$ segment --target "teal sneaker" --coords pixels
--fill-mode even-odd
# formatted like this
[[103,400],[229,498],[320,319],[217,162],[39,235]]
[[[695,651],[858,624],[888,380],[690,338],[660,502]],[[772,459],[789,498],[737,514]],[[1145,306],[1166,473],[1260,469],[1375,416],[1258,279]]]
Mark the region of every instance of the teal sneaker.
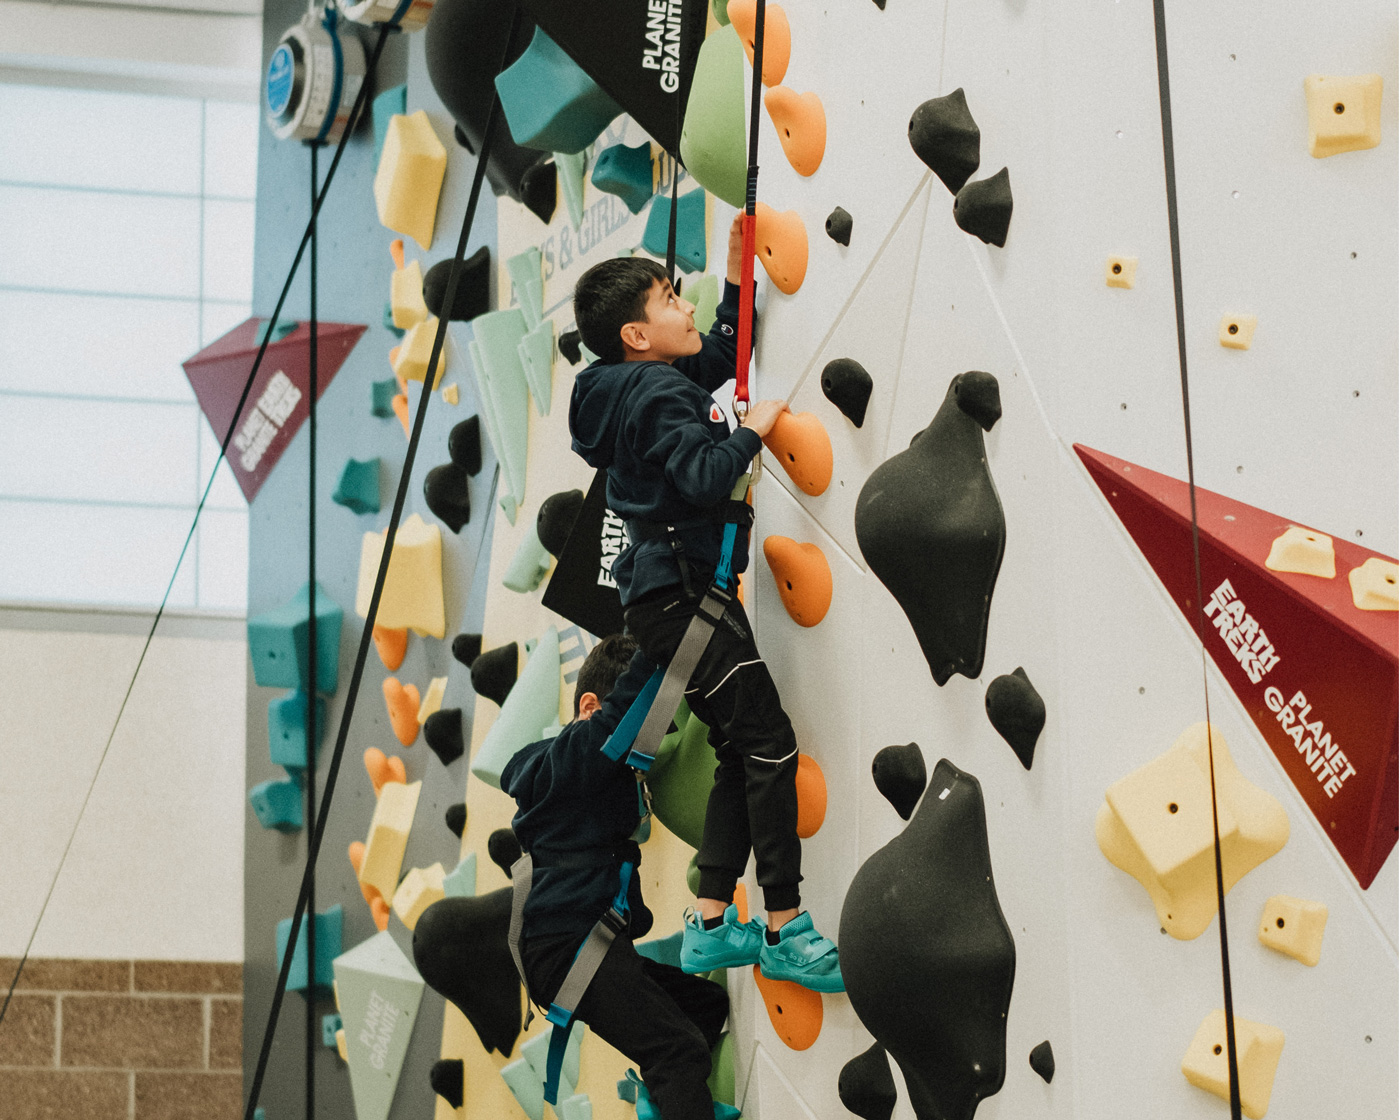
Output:
[[[630,1092],[635,1094],[635,1103],[637,1120],[662,1120],[660,1113],[639,1075],[633,1069],[628,1069],[627,1078],[633,1084]],[[737,1108],[719,1101],[713,1101],[713,1120],[739,1120],[743,1113]]]
[[699,974],[722,968],[746,966],[759,963],[764,931],[763,922],[756,918],[744,924],[739,924],[737,907],[732,904],[725,910],[722,923],[713,930],[704,930],[700,915],[691,909],[686,915],[681,952],[681,969],[688,974]]
[[836,944],[816,931],[809,913],[804,911],[780,928],[778,945],[771,945],[764,939],[760,948],[759,963],[762,975],[769,979],[790,981],[816,992],[834,993],[845,991]]

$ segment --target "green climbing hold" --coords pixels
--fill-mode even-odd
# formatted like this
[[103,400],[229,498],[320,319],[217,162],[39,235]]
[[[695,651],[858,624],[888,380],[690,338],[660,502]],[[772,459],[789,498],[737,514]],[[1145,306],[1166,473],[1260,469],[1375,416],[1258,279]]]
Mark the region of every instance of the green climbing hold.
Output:
[[[685,272],[702,271],[706,264],[706,218],[705,190],[693,190],[679,197],[677,203],[676,264]],[[661,194],[654,199],[642,240],[642,246],[647,252],[664,259],[667,253],[672,202],[669,196]]]
[[713,1049],[711,1055],[711,1071],[707,1083],[714,1101],[732,1105],[736,1104],[735,1089],[734,1045],[732,1033],[725,1032]]
[[380,461],[377,457],[366,461],[359,461],[352,458],[347,460],[332,496],[332,500],[358,514],[375,513],[380,511],[379,476]]
[[546,319],[539,323],[522,338],[518,344],[519,355],[536,408],[541,416],[548,416],[552,401],[552,377],[554,346],[554,325],[552,320]]
[[553,559],[539,539],[536,523],[531,519],[525,529],[525,535],[521,540],[502,582],[507,589],[520,593],[527,593],[537,589],[549,570]]
[[498,715],[472,761],[471,773],[494,788],[500,789],[501,771],[517,751],[540,738],[543,730],[558,719],[560,688],[558,631],[551,625],[542,637],[506,698]]
[[371,412],[375,417],[388,418],[394,415],[392,400],[399,392],[399,387],[395,378],[391,377],[382,381],[371,382],[372,396]]
[[690,712],[683,702],[674,717],[678,730],[663,738],[648,776],[648,785],[652,791],[652,812],[668,829],[689,845],[698,849],[703,835],[705,812],[713,782],[716,763],[714,751],[708,740],[708,726]]
[[681,158],[689,173],[708,191],[736,208],[745,205],[747,158],[745,145],[744,50],[737,33],[731,26],[725,26],[710,34],[701,46],[696,64],[680,142]]
[[588,162],[588,149],[574,154],[555,152],[555,160],[559,190],[563,194],[571,223],[576,231],[580,226],[583,216],[583,204],[584,180]]
[[703,335],[708,333],[715,320],[720,296],[719,279],[712,274],[701,277],[685,286],[684,297],[695,305],[694,322],[697,331]]

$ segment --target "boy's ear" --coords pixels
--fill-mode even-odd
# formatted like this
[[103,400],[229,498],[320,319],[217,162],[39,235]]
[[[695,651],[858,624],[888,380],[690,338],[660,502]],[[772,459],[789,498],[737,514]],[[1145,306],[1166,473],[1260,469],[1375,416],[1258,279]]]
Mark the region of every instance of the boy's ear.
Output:
[[638,322],[632,322],[623,325],[620,330],[620,337],[625,347],[636,352],[645,352],[651,349],[651,345],[645,331],[645,324]]
[[578,699],[578,720],[587,720],[602,707],[601,702],[596,694],[592,692],[584,692]]

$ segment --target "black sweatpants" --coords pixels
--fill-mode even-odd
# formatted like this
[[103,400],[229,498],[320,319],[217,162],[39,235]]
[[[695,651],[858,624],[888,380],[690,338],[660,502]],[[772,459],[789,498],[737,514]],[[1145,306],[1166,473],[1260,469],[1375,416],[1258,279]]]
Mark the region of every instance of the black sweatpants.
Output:
[[[759,654],[743,606],[734,598],[717,626],[685,693],[691,711],[710,726],[709,737],[719,763],[706,811],[703,840],[697,859],[700,876],[700,897],[730,902],[752,849],[766,910],[777,911],[799,907],[801,847],[797,834],[797,748],[795,735],[771,676]],[[646,595],[625,609],[626,626],[651,661],[668,666],[699,604],[677,587]]]
[[[625,932],[614,940],[575,1012],[600,1037],[636,1063],[649,1092],[665,1120],[713,1120],[713,1103],[706,1082],[711,1070],[711,1051],[721,1036],[728,1013],[728,994],[721,985],[639,955]],[[547,1007],[563,982],[582,939],[575,934],[525,938],[521,955],[535,1003]]]

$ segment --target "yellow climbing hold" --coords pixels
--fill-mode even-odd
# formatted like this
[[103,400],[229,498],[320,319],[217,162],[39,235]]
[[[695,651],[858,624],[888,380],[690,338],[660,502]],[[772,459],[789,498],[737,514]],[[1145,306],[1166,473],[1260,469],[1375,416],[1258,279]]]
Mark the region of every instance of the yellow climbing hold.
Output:
[[1395,611],[1400,608],[1400,566],[1393,562],[1374,556],[1348,573],[1354,604],[1358,609],[1376,611]]
[[1335,555],[1332,537],[1312,529],[1291,525],[1273,541],[1265,565],[1268,570],[1304,574],[1330,579],[1335,577]]
[[[1283,1032],[1277,1028],[1234,1016],[1234,1024],[1242,1112],[1252,1120],[1260,1120],[1267,1112],[1276,1071],[1285,1040]],[[1230,1096],[1224,1010],[1210,1012],[1201,1024],[1182,1061],[1182,1072],[1192,1084],[1228,1101]]]
[[410,115],[394,115],[390,120],[373,186],[379,221],[388,228],[411,237],[426,251],[431,245],[439,196],[447,162],[446,150],[434,131],[425,111],[420,110]]
[[1329,911],[1325,904],[1284,895],[1275,895],[1265,903],[1259,929],[1259,940],[1264,944],[1309,966],[1315,966],[1319,961],[1322,941]]
[[1378,147],[1381,139],[1381,109],[1383,82],[1378,73],[1346,77],[1311,75],[1304,79],[1304,89],[1308,110],[1310,154],[1317,159],[1347,152]]
[[[445,613],[442,588],[441,535],[438,526],[425,523],[419,514],[411,514],[399,527],[376,621],[378,627],[411,628],[420,636],[445,637]],[[355,610],[362,618],[367,617],[373,590],[388,531],[365,533],[363,537]]]

